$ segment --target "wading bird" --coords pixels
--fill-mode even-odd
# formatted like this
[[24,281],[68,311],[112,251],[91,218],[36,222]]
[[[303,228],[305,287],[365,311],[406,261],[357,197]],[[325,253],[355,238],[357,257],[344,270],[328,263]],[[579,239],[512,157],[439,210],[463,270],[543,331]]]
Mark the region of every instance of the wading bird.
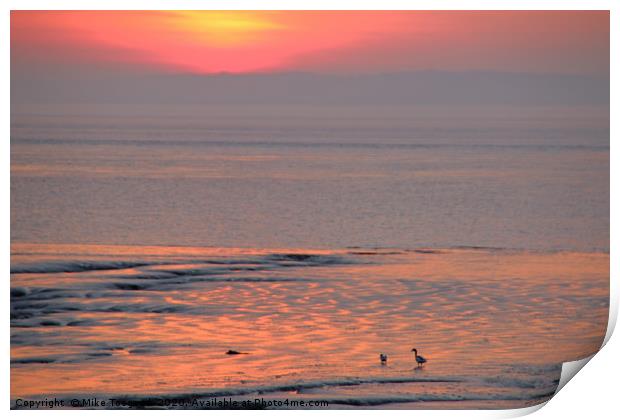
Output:
[[427,362],[427,360],[423,357],[422,356],[417,354],[417,350],[418,349],[414,348],[410,351],[414,352],[416,363],[417,361],[418,366],[422,366],[423,364]]

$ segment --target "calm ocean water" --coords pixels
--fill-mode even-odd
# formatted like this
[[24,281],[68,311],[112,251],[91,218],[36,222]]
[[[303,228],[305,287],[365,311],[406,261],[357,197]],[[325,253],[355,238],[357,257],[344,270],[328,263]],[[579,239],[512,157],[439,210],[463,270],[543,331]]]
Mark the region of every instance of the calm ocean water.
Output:
[[609,250],[609,156],[608,131],[536,122],[505,123],[501,120],[449,125],[441,119],[425,125],[397,121],[387,127],[385,122],[330,121],[327,127],[302,121],[203,119],[191,118],[16,118],[11,139],[11,239],[15,242],[254,247],[425,247],[481,246],[544,250]]
[[[548,399],[556,387],[561,363],[596,352],[605,334],[609,291],[609,132],[587,124],[497,120],[463,124],[332,120],[322,125],[301,120],[201,118],[36,117],[14,117],[11,136],[11,307],[12,397],[65,395],[79,396],[126,395],[137,401],[150,396],[257,397],[330,400],[332,406],[427,407],[522,407]],[[416,346],[429,361],[423,369],[415,369],[409,349]],[[380,352],[389,354],[388,365],[378,364]],[[226,357],[228,348],[249,353]]]

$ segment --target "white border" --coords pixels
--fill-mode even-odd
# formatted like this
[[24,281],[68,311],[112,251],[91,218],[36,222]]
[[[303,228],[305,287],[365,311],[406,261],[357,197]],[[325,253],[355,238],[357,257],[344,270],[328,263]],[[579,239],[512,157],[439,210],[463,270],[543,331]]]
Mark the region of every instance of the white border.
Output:
[[[4,170],[1,186],[4,198],[10,195],[10,109],[9,52],[10,24],[9,9],[112,9],[125,10],[172,9],[176,10],[189,9],[238,10],[249,9],[322,10],[336,9],[345,10],[382,9],[443,10],[478,10],[482,9],[513,10],[543,9],[548,10],[611,10],[611,74],[619,74],[617,47],[620,24],[618,1],[608,0],[563,0],[487,0],[469,1],[463,0],[417,1],[391,0],[373,1],[365,0],[353,1],[317,0],[310,2],[275,0],[240,0],[234,1],[216,0],[207,2],[196,0],[180,0],[175,2],[160,0],[143,1],[123,0],[92,0],[87,3],[82,0],[61,0],[53,2],[41,0],[4,1],[0,34],[3,62],[2,71],[3,99],[0,119],[3,135],[0,157]],[[585,416],[609,418],[609,413],[617,412],[616,394],[614,386],[615,375],[619,373],[619,364],[615,357],[620,347],[617,338],[609,340],[617,317],[618,307],[618,283],[617,276],[620,260],[611,258],[611,296],[610,321],[605,348],[583,370],[579,379],[570,383],[548,403],[549,407],[537,412],[534,416],[541,419],[558,417],[570,419],[580,419]],[[443,419],[456,417],[465,418],[497,418],[525,415],[533,409],[494,411],[357,411],[349,414],[364,418],[388,415],[398,418],[424,418]],[[618,139],[617,120],[612,117],[611,126],[611,215],[619,211],[617,188],[613,181],[618,179],[618,157],[615,149]],[[175,410],[174,415],[187,415],[194,418],[217,417],[229,418],[250,417],[289,417],[292,413],[280,412],[189,412],[182,414]],[[10,201],[6,198],[2,210],[5,222],[2,226],[3,269],[8,275],[10,264]],[[47,418],[83,417],[86,412],[48,411],[11,411],[11,416]],[[148,418],[166,416],[164,412],[88,412],[92,417],[125,416]],[[2,403],[5,409],[9,410],[9,363],[5,358],[4,367],[4,380],[1,385]],[[618,111],[618,85],[612,77],[611,84],[611,115]],[[335,417],[337,412],[296,411],[293,415],[305,418],[317,416]],[[611,255],[615,255],[618,237],[618,225],[611,217]],[[1,326],[5,340],[3,344],[4,354],[10,355],[9,328],[9,318]],[[9,307],[8,284],[1,288],[2,300]]]

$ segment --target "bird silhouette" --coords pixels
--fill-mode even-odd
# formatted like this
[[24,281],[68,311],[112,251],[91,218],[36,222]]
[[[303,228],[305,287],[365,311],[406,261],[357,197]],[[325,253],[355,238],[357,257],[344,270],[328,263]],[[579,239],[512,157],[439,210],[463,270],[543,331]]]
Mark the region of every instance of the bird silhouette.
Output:
[[424,366],[422,365],[427,362],[427,359],[420,355],[418,355],[418,352],[416,348],[414,348],[410,351],[414,352],[416,363],[417,361],[418,367]]

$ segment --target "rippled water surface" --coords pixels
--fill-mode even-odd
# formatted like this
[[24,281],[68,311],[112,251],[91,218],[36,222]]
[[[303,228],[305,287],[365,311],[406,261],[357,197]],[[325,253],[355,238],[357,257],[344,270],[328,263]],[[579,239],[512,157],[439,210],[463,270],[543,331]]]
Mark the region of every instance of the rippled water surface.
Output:
[[[328,400],[333,406],[426,405],[517,407],[541,402],[553,393],[560,375],[560,362],[580,358],[597,350],[605,331],[608,299],[608,255],[596,253],[537,253],[482,249],[349,249],[337,250],[189,248],[173,247],[79,246],[14,244],[12,262],[12,359],[12,396],[53,395],[128,395],[136,400],[151,395],[248,398],[267,397]],[[429,361],[423,369],[416,369],[410,349],[415,345]],[[379,364],[378,353],[388,353],[388,364]],[[231,349],[248,354],[225,355]]]
[[[586,123],[581,116],[559,119],[531,111],[528,118],[423,118],[413,111],[400,120],[383,110],[384,116],[337,119],[324,110],[322,118],[290,117],[266,109],[260,118],[229,118],[208,113],[199,117],[139,117],[13,116],[11,136],[11,399],[62,396],[126,396],[138,405],[149,406],[149,396],[244,399],[262,397],[328,401],[332,407],[427,408],[484,408],[521,407],[547,400],[556,389],[562,363],[597,352],[606,332],[609,297],[609,159],[608,118]],[[415,346],[429,363],[417,370],[411,350]],[[388,355],[387,365],[379,362],[380,352]]]

